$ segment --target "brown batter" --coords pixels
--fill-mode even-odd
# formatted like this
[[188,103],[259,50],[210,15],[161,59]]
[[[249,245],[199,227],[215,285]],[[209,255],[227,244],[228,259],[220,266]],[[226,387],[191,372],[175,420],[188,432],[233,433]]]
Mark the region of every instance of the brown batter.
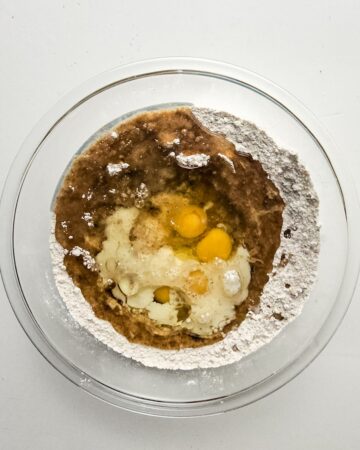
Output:
[[[130,207],[137,204],[136,192],[143,182],[151,193],[140,205],[143,211],[151,211],[154,206],[150,198],[162,192],[172,192],[195,198],[200,206],[212,201],[216,206],[208,211],[209,224],[226,223],[235,245],[243,244],[251,255],[251,279],[248,298],[237,308],[236,318],[221,331],[207,338],[192,335],[186,330],[158,324],[150,319],[144,311],[130,308],[114,299],[110,289],[106,289],[97,271],[84,266],[82,256],[66,255],[64,261],[67,271],[92,307],[97,317],[110,321],[115,329],[130,341],[167,349],[201,346],[219,341],[230,329],[239,325],[244,319],[248,310],[258,304],[262,290],[272,269],[273,257],[279,245],[284,204],[277,189],[259,163],[246,154],[239,154],[231,143],[221,136],[212,134],[197,121],[188,108],[143,113],[121,124],[115,129],[119,136],[114,138],[109,134],[101,138],[75,159],[57,197],[55,208],[56,218],[56,238],[65,249],[70,250],[76,246],[88,251],[94,258],[101,249],[104,238],[105,220],[117,207]],[[206,166],[191,170],[179,167],[174,156],[181,154],[188,155],[204,153],[211,157]],[[108,174],[107,165],[126,162],[129,166],[116,175]],[[218,153],[231,159],[234,165],[235,173],[232,168]],[[87,213],[91,213],[93,224],[83,219]],[[135,231],[141,232],[141,224]]]

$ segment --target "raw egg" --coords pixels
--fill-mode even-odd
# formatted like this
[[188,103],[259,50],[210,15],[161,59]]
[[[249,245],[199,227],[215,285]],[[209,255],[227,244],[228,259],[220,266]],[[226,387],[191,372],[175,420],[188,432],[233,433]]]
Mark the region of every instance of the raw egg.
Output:
[[208,233],[203,239],[198,242],[196,249],[196,253],[200,261],[205,262],[209,262],[216,258],[220,258],[224,260],[228,260],[230,256],[232,249],[232,242],[231,238],[227,232],[219,228],[214,228],[208,232]]
[[186,205],[181,208],[171,219],[171,223],[173,227],[182,237],[191,239],[199,236],[206,230],[207,224],[207,216],[205,211],[199,207],[192,205]]

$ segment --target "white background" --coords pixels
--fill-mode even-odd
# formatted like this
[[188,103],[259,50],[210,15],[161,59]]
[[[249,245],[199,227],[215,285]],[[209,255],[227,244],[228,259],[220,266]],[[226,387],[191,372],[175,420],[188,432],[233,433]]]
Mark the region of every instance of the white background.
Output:
[[[42,115],[65,93],[93,75],[117,65],[144,58],[179,55],[212,58],[236,64],[259,73],[290,91],[315,113],[328,129],[356,178],[360,168],[359,130],[360,126],[360,0],[259,1],[255,0],[161,1],[106,1],[0,0],[0,181],[2,185],[11,162],[24,138]],[[160,419],[140,416],[116,409],[93,398],[74,386],[48,365],[28,340],[16,320],[1,286],[0,297],[0,449],[135,449],[182,449],[347,450],[360,449],[360,325],[359,289],[341,327],[328,347],[308,369],[288,385],[269,397],[241,410],[216,417],[186,420]]]

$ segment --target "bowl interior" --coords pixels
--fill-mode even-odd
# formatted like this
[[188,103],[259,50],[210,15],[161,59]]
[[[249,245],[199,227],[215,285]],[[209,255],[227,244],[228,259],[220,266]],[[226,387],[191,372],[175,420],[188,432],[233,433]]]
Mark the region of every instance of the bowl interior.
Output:
[[[18,191],[13,227],[13,264],[28,312],[44,339],[71,370],[73,380],[91,392],[94,388],[105,393],[99,395],[116,404],[126,401],[144,404],[184,404],[196,406],[197,402],[216,402],[216,408],[224,409],[220,403],[237,395],[238,406],[248,401],[247,393],[266,380],[274,378],[300,357],[308,346],[313,344],[337,300],[346,264],[348,239],[346,213],[341,190],[337,178],[326,154],[318,141],[299,119],[274,98],[251,85],[225,76],[198,70],[167,70],[124,79],[106,85],[80,100],[58,120],[43,138],[29,162]],[[184,104],[223,110],[250,121],[266,131],[281,146],[296,153],[310,173],[320,200],[321,246],[318,277],[302,314],[290,324],[269,344],[235,364],[215,369],[184,371],[167,371],[145,367],[114,352],[99,342],[73,321],[57,292],[52,272],[48,242],[53,198],[62,177],[75,154],[82,149],[96,130],[103,131],[119,119],[140,111]]]

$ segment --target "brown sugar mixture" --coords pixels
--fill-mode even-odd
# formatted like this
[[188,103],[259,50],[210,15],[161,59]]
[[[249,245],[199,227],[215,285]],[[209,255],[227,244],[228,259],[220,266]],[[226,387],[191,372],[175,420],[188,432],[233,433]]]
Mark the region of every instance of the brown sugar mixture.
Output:
[[259,163],[248,155],[235,151],[234,145],[223,137],[212,133],[199,123],[187,107],[174,110],[147,112],[121,123],[110,133],[101,138],[75,159],[62,185],[55,204],[56,222],[55,234],[57,240],[67,251],[64,261],[67,272],[90,304],[97,317],[109,321],[115,329],[130,341],[166,349],[203,346],[221,340],[229,330],[240,325],[249,309],[257,305],[272,268],[272,262],[280,241],[284,203],[277,189]]

